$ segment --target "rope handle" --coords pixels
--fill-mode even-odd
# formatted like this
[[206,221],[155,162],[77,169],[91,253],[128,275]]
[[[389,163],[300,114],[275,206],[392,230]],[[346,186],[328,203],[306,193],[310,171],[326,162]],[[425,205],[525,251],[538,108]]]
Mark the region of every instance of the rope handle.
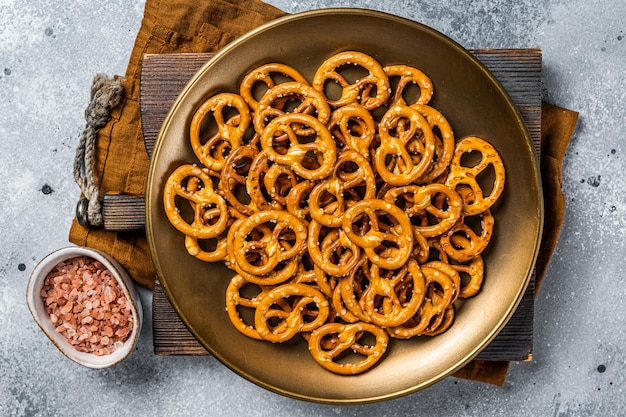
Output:
[[110,119],[110,112],[121,102],[123,95],[123,88],[120,81],[116,76],[112,78],[102,74],[97,74],[92,81],[90,102],[85,112],[86,124],[80,138],[79,144],[77,148],[74,163],[74,177],[84,197],[79,200],[76,211],[78,223],[86,227],[93,226],[97,227],[103,225],[102,206],[102,201],[93,170],[95,144],[98,132]]

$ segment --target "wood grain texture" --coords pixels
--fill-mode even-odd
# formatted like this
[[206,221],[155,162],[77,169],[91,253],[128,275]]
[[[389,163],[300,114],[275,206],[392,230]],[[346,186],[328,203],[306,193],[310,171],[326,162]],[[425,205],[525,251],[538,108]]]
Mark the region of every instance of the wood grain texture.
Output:
[[[152,153],[161,125],[174,101],[189,79],[212,56],[209,54],[169,54],[165,55],[144,55],[141,78],[141,107],[144,138],[148,154]],[[471,51],[494,75],[498,79],[517,107],[526,125],[538,156],[541,148],[541,70],[542,64],[541,51],[537,49],[481,49]],[[485,360],[527,361],[532,358],[534,310],[534,276],[509,323],[499,334],[476,358]],[[153,342],[155,355],[205,355],[209,354],[187,329],[172,307],[157,279],[153,292]]]

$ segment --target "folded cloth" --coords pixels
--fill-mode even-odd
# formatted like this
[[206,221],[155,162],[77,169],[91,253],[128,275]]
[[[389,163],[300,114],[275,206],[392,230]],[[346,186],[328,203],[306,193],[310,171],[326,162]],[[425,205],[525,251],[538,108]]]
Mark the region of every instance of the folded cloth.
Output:
[[[143,196],[149,161],[143,140],[139,96],[141,61],[144,54],[195,52],[214,52],[255,27],[284,15],[282,11],[257,0],[212,0],[204,2],[147,0],[142,23],[133,48],[125,76],[120,79],[124,92],[121,103],[111,111],[111,118],[105,126],[99,129],[96,141],[93,170],[96,175],[96,183],[101,193],[120,193]],[[541,162],[544,190],[546,219],[541,252],[537,266],[537,289],[544,274],[557,241],[565,206],[565,199],[561,191],[561,161],[577,120],[577,113],[544,103],[542,110],[542,149],[544,156]],[[154,286],[155,272],[145,234],[141,232],[114,232],[82,226],[75,219],[70,228],[69,239],[72,243],[99,249],[111,255],[122,264],[137,283],[150,288]],[[504,383],[509,364],[505,361],[484,361],[474,360],[454,376],[500,385]]]

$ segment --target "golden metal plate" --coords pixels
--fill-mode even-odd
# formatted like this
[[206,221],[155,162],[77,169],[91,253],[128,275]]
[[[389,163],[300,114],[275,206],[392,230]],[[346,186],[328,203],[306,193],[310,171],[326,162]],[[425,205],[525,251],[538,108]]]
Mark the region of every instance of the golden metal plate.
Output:
[[[398,397],[424,388],[442,379],[462,367],[493,339],[510,318],[531,277],[541,236],[543,217],[541,186],[538,165],[529,135],[519,114],[508,95],[490,72],[466,50],[441,33],[415,22],[378,12],[354,9],[327,9],[287,16],[258,28],[230,44],[202,67],[190,81],[171,108],[158,137],[147,181],[147,234],[155,266],[165,292],[180,317],[207,350],[233,371],[262,387],[291,397],[325,403],[366,403]],[[359,376],[339,376],[326,371],[313,361],[303,340],[280,345],[252,340],[239,333],[230,323],[225,310],[225,291],[232,272],[220,264],[205,264],[188,255],[183,245],[183,236],[169,224],[162,206],[162,189],[169,174],[181,164],[197,162],[188,141],[189,124],[195,109],[208,97],[219,92],[238,92],[239,81],[247,71],[263,63],[282,62],[297,68],[310,79],[321,62],[335,52],[349,49],[359,50],[371,55],[383,64],[404,63],[418,67],[431,77],[435,90],[432,105],[446,115],[458,138],[471,134],[482,136],[499,150],[507,171],[506,188],[495,210],[496,225],[490,247],[485,255],[486,277],[482,291],[475,297],[458,304],[456,320],[452,328],[440,336],[391,342],[385,357],[376,367]]]

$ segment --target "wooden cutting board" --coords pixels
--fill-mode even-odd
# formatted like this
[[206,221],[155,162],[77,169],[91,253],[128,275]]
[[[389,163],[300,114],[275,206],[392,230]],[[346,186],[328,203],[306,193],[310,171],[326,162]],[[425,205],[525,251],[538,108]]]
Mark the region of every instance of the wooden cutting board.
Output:
[[[151,155],[162,123],[175,99],[191,77],[213,55],[201,54],[170,54],[144,55],[142,66],[140,95],[143,131],[147,152]],[[541,51],[537,49],[481,49],[471,51],[495,76],[507,91],[518,108],[526,124],[539,159],[541,144],[541,76],[542,60]],[[509,322],[499,334],[476,358],[485,360],[526,361],[532,359],[534,309],[534,275],[518,307]],[[189,331],[172,307],[157,279],[153,292],[153,342],[155,355],[207,355],[208,353]],[[141,197],[128,200],[122,198],[110,207],[116,207],[126,202],[126,207],[114,218],[124,222],[124,228],[143,227],[143,202]]]

